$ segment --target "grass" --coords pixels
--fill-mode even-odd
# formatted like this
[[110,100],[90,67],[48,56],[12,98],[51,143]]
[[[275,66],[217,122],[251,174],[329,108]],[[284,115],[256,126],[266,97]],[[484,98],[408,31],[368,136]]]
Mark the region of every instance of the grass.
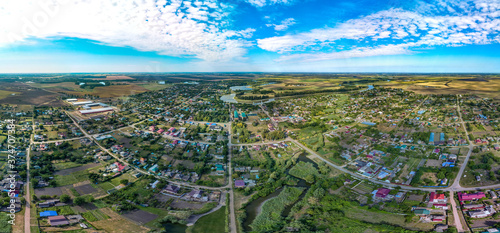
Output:
[[255,219],[250,226],[252,227],[253,231],[260,232],[267,232],[279,230],[281,228],[280,223],[282,219],[281,214],[286,207],[287,206],[297,201],[302,192],[303,192],[304,188],[294,187],[285,187],[278,196],[267,201],[263,203],[261,212]]
[[107,191],[114,188],[115,187],[112,183],[108,182],[106,182],[98,184],[99,187],[106,191]]
[[109,219],[109,216],[106,215],[99,210],[97,209],[98,210],[87,211],[89,212],[82,213],[82,215],[87,221],[91,222],[98,221],[102,220]]
[[89,171],[97,170],[103,167],[101,166],[103,165],[95,167],[89,169],[75,172],[72,173],[67,175],[57,175],[56,174],[55,179],[57,186],[63,186],[73,184],[87,180],[88,180],[88,175]]
[[208,202],[210,203],[206,203],[201,209],[195,211],[194,214],[202,214],[208,212],[217,206],[217,202]]
[[430,223],[426,223],[416,222],[406,223],[403,215],[399,215],[387,212],[379,211],[371,211],[360,208],[356,206],[351,208],[346,208],[344,211],[346,217],[363,221],[371,223],[378,223],[376,224],[388,223],[393,225],[426,231],[433,229],[434,225]]
[[8,217],[6,213],[1,212],[0,215],[0,222],[2,222],[2,224],[0,224],[0,232],[11,232],[12,228],[12,225],[8,224],[7,225],[7,221],[11,220],[10,217]]
[[18,92],[13,92],[4,90],[0,90],[0,99],[1,99],[11,96],[12,94],[16,94],[16,95],[20,93]]
[[224,232],[225,230],[225,205],[218,210],[212,213],[202,217],[198,220],[194,226],[191,231],[193,233],[205,233],[220,232]]
[[166,85],[168,84],[163,85],[156,83],[148,83],[146,84],[139,84],[137,85],[147,89],[151,91],[155,91],[164,89],[172,85]]
[[314,181],[318,176],[319,178],[319,173],[317,169],[314,167],[312,163],[300,161],[299,163],[298,163],[289,171],[290,175],[303,179],[309,182],[314,182]]
[[64,162],[60,163],[57,163],[53,164],[54,167],[57,171],[71,168],[82,166],[82,164],[80,164],[73,162]]

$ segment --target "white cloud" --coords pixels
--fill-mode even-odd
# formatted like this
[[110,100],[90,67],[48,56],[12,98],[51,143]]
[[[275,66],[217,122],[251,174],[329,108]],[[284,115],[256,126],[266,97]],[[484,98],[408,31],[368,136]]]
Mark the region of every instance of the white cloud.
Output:
[[[422,48],[434,46],[461,46],[469,44],[479,44],[498,43],[498,36],[500,32],[500,1],[478,0],[472,2],[450,1],[441,0],[434,4],[423,4],[413,11],[398,9],[391,9],[378,12],[361,18],[349,20],[334,27],[316,29],[306,32],[257,40],[258,46],[265,50],[281,53],[291,53],[304,50],[306,54],[285,55],[279,60],[301,59],[302,56],[305,60],[319,60],[366,56],[401,54],[409,53],[412,48]],[[319,53],[315,54],[308,52],[320,49],[331,50],[334,43],[343,39],[358,41],[367,41],[373,45],[360,49],[353,49],[346,51],[337,51],[329,53]]]
[[273,28],[277,31],[284,31],[288,29],[288,27],[292,26],[292,25],[296,24],[296,22],[294,18],[288,18],[283,20],[278,24],[266,24],[267,27],[275,27]]
[[155,51],[162,55],[183,56],[192,56],[206,60],[226,60],[245,55],[247,43],[244,39],[252,36],[253,29],[238,31],[228,29],[230,25],[227,12],[232,11],[232,6],[213,0],[199,0],[195,2],[179,0],[137,0],[129,1],[109,0],[105,1],[95,0],[26,0],[20,1],[6,0],[0,2],[0,22],[5,22],[0,25],[0,45],[8,45],[16,42],[25,41],[32,38],[72,37],[94,40],[112,46],[129,46],[141,51]]
[[289,5],[295,2],[295,0],[243,0],[257,7],[262,7],[270,5],[275,5],[280,4],[285,5]]

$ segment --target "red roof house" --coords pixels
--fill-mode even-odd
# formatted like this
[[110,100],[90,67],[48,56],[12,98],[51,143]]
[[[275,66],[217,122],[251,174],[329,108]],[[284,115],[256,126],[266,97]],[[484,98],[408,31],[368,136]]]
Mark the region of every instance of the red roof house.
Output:
[[477,200],[485,197],[485,194],[482,192],[468,194],[466,193],[458,192],[457,196],[458,194],[459,201],[466,201]]
[[390,190],[391,189],[383,188],[379,188],[377,191],[375,196],[380,198],[384,198],[389,194]]

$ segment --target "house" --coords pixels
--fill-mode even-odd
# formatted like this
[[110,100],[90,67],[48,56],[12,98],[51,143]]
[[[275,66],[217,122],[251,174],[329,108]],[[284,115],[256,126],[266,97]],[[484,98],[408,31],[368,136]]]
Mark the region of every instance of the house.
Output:
[[114,167],[113,168],[113,172],[120,172],[124,170],[125,168],[126,170],[126,166],[125,166],[118,162],[114,162],[116,163],[112,163],[114,164],[110,166]]
[[437,232],[444,232],[448,229],[448,225],[442,224],[438,224],[436,225],[434,230]]
[[216,173],[220,175],[220,174],[224,174],[225,171],[224,170],[223,165],[219,164],[216,164]]
[[438,209],[440,209],[447,210],[448,208],[447,204],[444,204],[434,203],[433,206]]
[[446,220],[446,216],[442,215],[433,215],[432,217],[432,221],[435,222],[441,222]]
[[235,187],[237,188],[241,188],[245,187],[245,182],[242,180],[235,180]]
[[216,125],[211,125],[209,128],[210,131],[220,131],[224,128],[223,127]]
[[447,202],[447,198],[446,198],[445,194],[438,194],[434,192],[431,192],[429,198],[429,202],[432,203],[445,203]]
[[161,181],[157,180],[156,181],[151,184],[150,184],[153,189],[157,187],[157,186],[160,182]]
[[38,206],[41,208],[48,208],[48,207],[65,205],[64,203],[59,203],[59,200],[57,199],[53,199],[51,200],[47,200],[44,202],[38,203]]
[[157,164],[154,165],[150,168],[149,169],[150,172],[158,172],[159,170],[159,168]]
[[498,198],[497,194],[493,191],[490,190],[489,192],[492,199],[497,199]]
[[180,188],[177,186],[171,185],[167,185],[165,189],[164,190],[165,192],[173,194],[177,194],[179,192]]
[[386,198],[390,191],[390,189],[384,188],[379,188],[376,193],[375,196],[379,198]]
[[188,194],[188,198],[189,197],[196,199],[200,199],[202,197],[203,191],[199,190],[193,190]]
[[458,192],[457,194],[460,202],[461,201],[467,201],[478,200],[485,197],[485,194],[482,192],[468,194],[466,193]]
[[65,216],[50,216],[52,217],[48,217],[49,224],[52,226],[56,226],[67,225],[69,224],[69,222],[66,218]]
[[488,216],[489,216],[490,213],[483,210],[470,210],[472,211],[468,211],[469,216],[472,218],[484,218]]

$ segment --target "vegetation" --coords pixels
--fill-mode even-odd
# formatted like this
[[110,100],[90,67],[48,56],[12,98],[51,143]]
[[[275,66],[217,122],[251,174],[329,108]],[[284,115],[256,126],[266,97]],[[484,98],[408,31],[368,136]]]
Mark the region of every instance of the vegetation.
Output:
[[254,231],[261,232],[273,232],[278,230],[284,225],[283,218],[281,215],[283,211],[288,205],[292,204],[297,201],[304,188],[292,187],[285,187],[278,196],[274,198],[267,201],[263,204],[261,212],[252,223],[251,226]]
[[290,169],[289,174],[296,177],[306,180],[308,183],[312,183],[319,177],[319,173],[312,163],[300,161],[294,166]]
[[202,217],[199,219],[191,230],[191,233],[204,233],[221,232],[225,232],[225,219],[226,207],[224,206],[218,210],[212,213]]

